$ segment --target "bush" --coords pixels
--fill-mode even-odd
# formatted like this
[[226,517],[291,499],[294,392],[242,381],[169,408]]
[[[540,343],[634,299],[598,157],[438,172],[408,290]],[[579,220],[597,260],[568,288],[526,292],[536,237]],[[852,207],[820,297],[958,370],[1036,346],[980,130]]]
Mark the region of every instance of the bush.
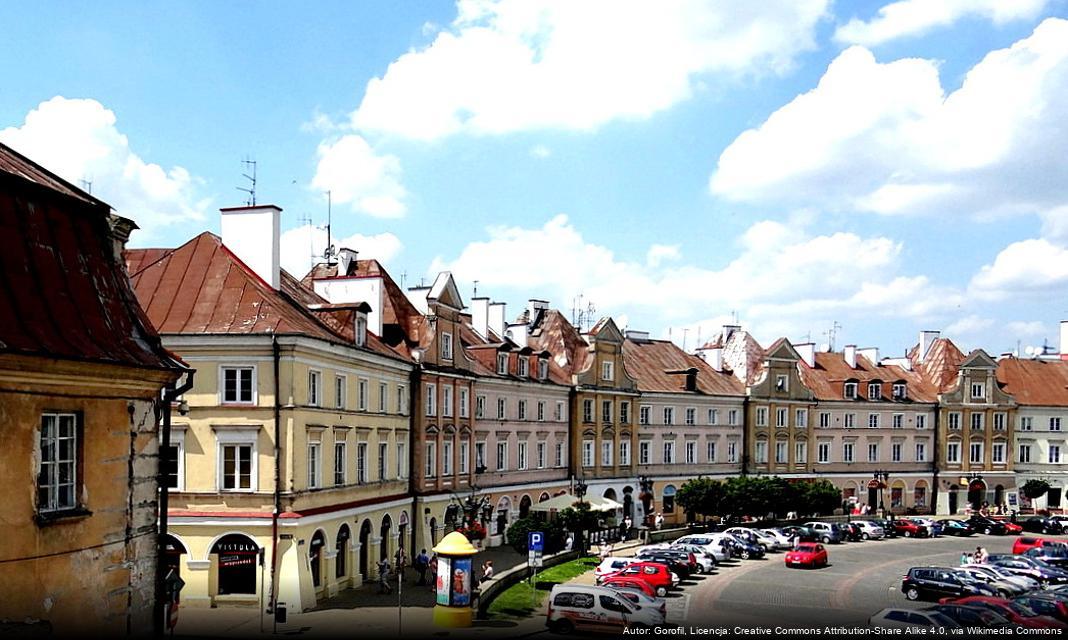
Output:
[[520,553],[527,553],[528,533],[534,531],[541,531],[545,536],[545,553],[552,553],[563,549],[566,538],[566,530],[556,521],[549,522],[535,517],[528,516],[517,520],[511,524],[507,531],[507,543]]

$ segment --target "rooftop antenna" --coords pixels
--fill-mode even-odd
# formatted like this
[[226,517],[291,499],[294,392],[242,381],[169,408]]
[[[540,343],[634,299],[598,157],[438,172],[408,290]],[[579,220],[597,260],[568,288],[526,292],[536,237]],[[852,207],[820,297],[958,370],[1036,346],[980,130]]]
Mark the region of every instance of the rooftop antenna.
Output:
[[251,176],[246,172],[241,173],[243,177],[250,181],[250,188],[240,187],[235,188],[248,194],[249,198],[245,204],[249,206],[256,206],[256,200],[257,166],[257,161],[246,158],[240,162],[247,167],[251,167]]
[[823,333],[828,339],[829,351],[834,352],[835,350],[835,342],[838,330],[843,328],[836,320],[832,322],[832,327]]
[[328,201],[328,220],[325,229],[327,233],[327,238],[326,247],[324,251],[323,256],[328,266],[332,264],[332,259],[336,254],[335,248],[331,242],[332,207],[332,194],[329,189],[326,193]]
[[401,288],[403,289],[405,286],[407,274],[406,270],[404,270],[401,274]]
[[92,189],[93,181],[88,179],[83,178],[79,181],[82,187],[88,194],[92,195]]
[[684,328],[683,331],[683,337],[682,350],[684,351],[686,350],[687,338],[689,330],[689,328]]
[[312,220],[309,214],[305,213],[299,219],[299,221],[302,225],[308,227],[309,231],[309,269],[313,269],[317,258],[314,248],[314,232],[315,228],[312,224]]

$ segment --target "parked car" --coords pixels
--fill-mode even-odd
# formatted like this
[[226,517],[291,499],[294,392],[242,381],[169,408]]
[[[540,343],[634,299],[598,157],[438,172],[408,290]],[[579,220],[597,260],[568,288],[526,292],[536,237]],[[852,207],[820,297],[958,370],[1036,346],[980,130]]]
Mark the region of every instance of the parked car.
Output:
[[926,610],[916,610],[893,608],[886,608],[872,615],[867,622],[870,628],[891,628],[902,629],[922,627],[924,628],[941,627],[948,629],[961,629],[960,624],[938,611]]
[[1017,584],[1025,590],[1025,592],[1041,588],[1041,583],[1033,577],[1020,574],[1015,574],[1008,570],[1002,567],[995,566],[989,565],[968,565],[981,569],[992,572],[1011,583]]
[[773,528],[761,529],[761,532],[767,536],[769,540],[773,540],[776,550],[788,550],[793,546],[789,538],[781,529]]
[[892,521],[892,528],[900,535],[907,537],[929,537],[929,531],[925,526],[911,520],[900,519]]
[[855,523],[849,522],[847,523],[842,523],[838,525],[843,535],[843,540],[854,542],[863,540],[862,530]]
[[1068,584],[1068,573],[1041,561],[1024,555],[994,554],[988,560],[989,564],[1003,568],[1017,574],[1027,575],[1036,579],[1043,585],[1059,584]]
[[653,587],[657,596],[662,597],[666,595],[669,589],[677,585],[680,580],[677,574],[670,570],[667,565],[657,562],[640,561],[632,563],[616,573],[605,575],[603,581],[607,581],[617,577],[641,579]]
[[673,544],[668,548],[679,549],[693,554],[700,568],[700,573],[712,573],[718,563],[716,557],[704,548],[697,545],[677,544]]
[[615,586],[607,586],[639,608],[650,607],[659,610],[662,615],[666,617],[667,608],[665,600],[650,594],[641,589]]
[[782,528],[782,533],[789,538],[798,542],[820,542],[820,536],[818,532],[806,526],[791,525]]
[[1054,619],[1039,615],[1034,611],[1025,606],[1010,600],[1002,598],[982,596],[969,596],[956,599],[946,599],[947,602],[985,608],[999,614],[1014,623],[1027,628],[1066,628],[1063,624]]
[[1018,523],[1022,528],[1024,532],[1055,535],[1058,535],[1064,532],[1064,526],[1058,521],[1052,518],[1039,516],[1034,516],[1024,519]]
[[943,531],[942,525],[930,518],[912,517],[911,520],[916,523],[926,527],[931,537],[937,537],[941,535]]
[[751,543],[761,547],[766,553],[789,547],[789,542],[781,543],[780,539],[762,530],[742,527],[727,528],[726,533],[734,534],[743,536]]
[[899,534],[894,528],[892,524],[892,519],[873,519],[869,518],[868,521],[872,522],[874,525],[883,528],[885,537],[889,538],[898,536]]
[[1005,522],[1001,521],[996,521],[981,515],[975,514],[965,521],[976,531],[988,535],[1004,535],[1008,533]]
[[714,556],[718,562],[728,561],[731,557],[729,550],[724,544],[721,534],[691,534],[679,538],[672,544],[677,545],[687,544],[699,546],[703,548]]
[[603,560],[594,570],[595,581],[599,580],[604,576],[608,574],[616,573],[623,568],[636,560],[632,557],[610,557]]
[[647,582],[638,578],[632,577],[621,577],[617,576],[606,579],[599,585],[618,590],[637,590],[651,597],[656,597],[656,589]]
[[936,605],[927,609],[929,611],[936,611],[955,621],[958,625],[966,627],[979,627],[993,629],[1012,627],[1016,625],[998,613],[986,608],[956,603],[949,603]]
[[732,554],[741,559],[746,560],[763,558],[765,554],[762,547],[738,536],[730,533],[726,534],[734,537],[732,548]]
[[787,552],[784,559],[786,567],[806,567],[811,568],[824,567],[828,566],[829,562],[828,554],[826,548],[822,544],[808,542],[810,543],[801,543],[795,548]]
[[935,599],[949,596],[954,597],[960,597],[970,595],[997,595],[995,591],[988,586],[965,577],[949,568],[939,567],[913,567],[903,576],[901,589],[908,600],[929,599]]
[[819,537],[819,540],[825,544],[838,543],[842,542],[843,538],[842,530],[836,523],[814,522],[807,522],[804,526],[809,528],[816,532]]
[[658,627],[664,624],[665,616],[657,608],[638,606],[619,596],[614,590],[602,587],[567,584],[554,585],[550,594],[545,625],[554,632],[567,633],[576,630],[586,630],[620,634],[624,629],[639,627]]
[[884,528],[871,521],[865,520],[857,520],[852,523],[859,528],[861,532],[861,538],[866,540],[869,539],[883,539],[886,534]]
[[643,554],[637,555],[636,558],[644,562],[652,562],[661,564],[665,566],[681,580],[687,579],[692,573],[689,563],[667,553],[659,553],[654,549]]
[[639,549],[636,556],[640,558],[653,557],[653,556],[666,557],[676,560],[687,567],[687,576],[696,573],[700,572],[701,565],[698,563],[694,554],[686,550],[677,547],[665,546],[647,546]]
[[996,586],[1000,591],[1004,590],[1010,595],[1019,595],[1040,587],[1039,583],[1031,578],[1012,574],[1000,568],[987,565],[968,564],[959,568],[969,572],[973,578],[988,582]]
[[959,520],[949,519],[944,519],[937,521],[942,527],[942,533],[945,535],[963,537],[975,535],[975,530],[965,522]]
[[1005,581],[980,570],[970,565],[966,565],[958,568],[953,568],[953,570],[966,576],[971,580],[985,584],[991,587],[997,596],[1008,598],[1022,593],[1025,591],[1016,585]]
[[1055,546],[1065,546],[1066,542],[1063,540],[1033,536],[1024,535],[1017,538],[1014,542],[1012,550],[1012,554],[1022,554],[1030,549],[1038,547]]
[[1013,601],[1030,609],[1039,615],[1053,618],[1063,623],[1068,623],[1068,595],[1055,592],[1036,592],[1015,597]]
[[1063,569],[1068,566],[1068,548],[1064,545],[1048,545],[1050,546],[1037,547],[1029,549],[1021,555],[1040,560],[1055,567]]

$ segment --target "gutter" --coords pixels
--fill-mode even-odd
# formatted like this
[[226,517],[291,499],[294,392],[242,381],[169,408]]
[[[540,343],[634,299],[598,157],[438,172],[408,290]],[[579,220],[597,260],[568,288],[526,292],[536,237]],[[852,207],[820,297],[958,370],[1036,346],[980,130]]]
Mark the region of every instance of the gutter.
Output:
[[[273,417],[274,421],[274,446],[273,450],[274,464],[274,506],[272,512],[271,569],[270,573],[271,579],[269,602],[269,613],[274,614],[276,607],[278,594],[277,585],[278,555],[278,536],[279,520],[281,509],[281,475],[280,448],[281,426],[280,421],[281,415],[280,392],[280,347],[276,336],[272,336],[272,350],[274,393]],[[277,618],[275,618],[275,632],[277,632]]]

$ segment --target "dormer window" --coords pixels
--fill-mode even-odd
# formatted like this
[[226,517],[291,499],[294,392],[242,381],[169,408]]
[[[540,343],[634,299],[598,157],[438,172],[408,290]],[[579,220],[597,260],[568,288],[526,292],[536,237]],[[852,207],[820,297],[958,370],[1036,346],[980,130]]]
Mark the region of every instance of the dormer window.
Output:
[[548,375],[548,370],[549,368],[547,359],[541,358],[538,363],[538,378],[543,380],[547,379]]
[[610,361],[602,363],[602,374],[601,379],[604,381],[614,381],[614,363]]
[[868,400],[880,400],[882,396],[881,387],[881,383],[873,381],[868,383]]
[[508,355],[505,353],[499,353],[497,356],[497,373],[500,375],[506,375],[508,372]]
[[441,357],[445,360],[453,360],[453,337],[451,333],[442,333],[441,352]]
[[524,357],[520,357],[518,363],[518,375],[521,377],[528,377],[529,373],[529,366],[528,359]]
[[903,400],[907,398],[907,385],[903,381],[898,383],[894,383],[892,389],[893,399],[898,400]]
[[985,385],[982,383],[971,383],[971,398],[976,399],[981,399],[985,398]]
[[358,314],[355,323],[355,340],[357,346],[365,346],[367,341],[367,317],[363,314]]
[[775,387],[777,391],[785,392],[788,391],[788,375],[777,375],[776,380]]
[[857,398],[858,394],[858,383],[855,381],[850,381],[844,383],[844,398],[852,400]]

